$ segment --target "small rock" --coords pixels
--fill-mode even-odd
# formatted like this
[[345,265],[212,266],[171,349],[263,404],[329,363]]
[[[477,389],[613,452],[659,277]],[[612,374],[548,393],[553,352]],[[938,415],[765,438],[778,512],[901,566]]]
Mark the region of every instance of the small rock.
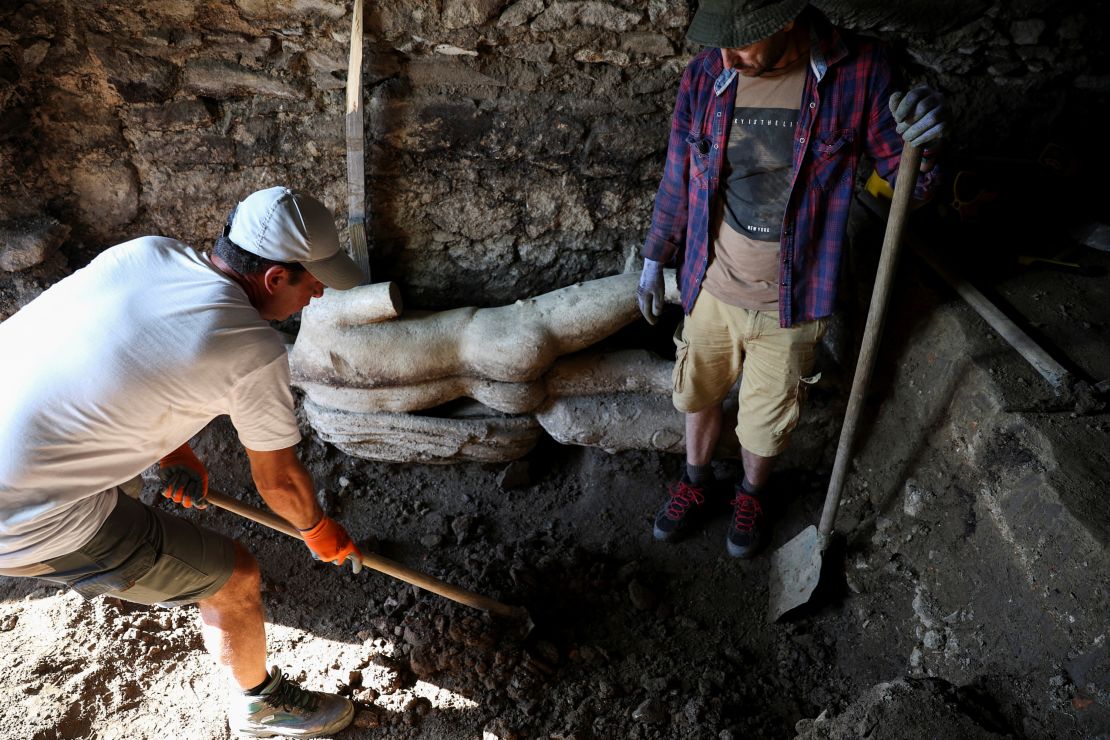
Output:
[[189,62],[185,67],[182,85],[190,92],[223,100],[228,98],[249,95],[290,100],[295,100],[303,97],[300,90],[277,77],[254,71],[231,61],[196,59]]
[[705,699],[700,697],[694,697],[687,701],[684,707],[684,715],[689,723],[696,726],[700,724],[706,708]]
[[627,53],[607,49],[603,50],[580,49],[574,55],[575,61],[596,64],[609,64],[620,67],[626,67],[630,65],[631,61]]
[[425,678],[432,675],[436,672],[436,662],[435,657],[431,650],[426,646],[419,646],[412,650],[409,657],[410,667],[413,673],[419,678]]
[[406,625],[403,632],[403,639],[405,643],[414,646],[419,646],[427,642],[426,636],[421,632],[419,632],[411,627]]
[[360,729],[372,729],[380,727],[381,723],[381,718],[377,712],[362,707],[358,712],[352,724],[353,727]]
[[498,20],[498,25],[504,27],[516,27],[527,23],[544,10],[544,5],[543,0],[521,0],[509,6],[501,15]]
[[923,637],[923,643],[925,647],[930,650],[938,650],[942,648],[944,644],[944,637],[942,633],[936,630],[927,630]]
[[362,686],[363,680],[363,673],[359,670],[354,670],[349,672],[348,680],[348,684],[352,689],[356,689]]
[[658,724],[664,721],[665,715],[662,704],[656,698],[652,697],[647,699],[632,711],[632,718],[637,721],[646,724]]
[[924,488],[915,480],[911,478],[906,481],[904,488],[904,497],[903,510],[906,515],[915,518],[920,517],[927,509],[931,501],[934,497],[931,491]]
[[615,686],[607,681],[602,680],[597,684],[596,695],[603,700],[609,700],[619,696],[619,689]]
[[476,521],[475,517],[468,515],[460,515],[451,522],[451,528],[455,535],[457,544],[463,544],[471,538],[474,529],[476,525]]
[[17,626],[18,620],[18,615],[16,614],[9,615],[0,622],[0,632],[5,632],[13,630]]
[[0,270],[11,272],[21,271],[42,263],[49,256],[68,238],[70,231],[69,227],[49,217],[43,217],[23,222],[10,222],[0,223]]
[[1010,29],[1011,37],[1017,45],[1032,45],[1037,43],[1042,35],[1046,27],[1045,21],[1038,19],[1026,19],[1012,22]]

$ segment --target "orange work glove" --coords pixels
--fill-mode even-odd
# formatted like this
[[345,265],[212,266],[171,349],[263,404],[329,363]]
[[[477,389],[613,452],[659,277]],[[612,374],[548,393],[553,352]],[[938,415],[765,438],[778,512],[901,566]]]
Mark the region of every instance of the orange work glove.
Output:
[[356,574],[362,570],[362,555],[343,527],[333,519],[325,515],[316,525],[307,530],[299,530],[315,559],[330,562],[341,567],[346,561],[351,564],[352,572]]
[[165,487],[162,495],[187,508],[194,507],[201,509],[207,508],[206,498],[208,491],[208,474],[203,464],[186,442],[181,446],[160,460],[159,476]]

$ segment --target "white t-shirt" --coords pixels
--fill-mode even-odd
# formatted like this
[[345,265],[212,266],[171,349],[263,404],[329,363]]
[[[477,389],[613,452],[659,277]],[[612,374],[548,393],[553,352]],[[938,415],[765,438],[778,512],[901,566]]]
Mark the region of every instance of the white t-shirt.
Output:
[[0,560],[0,568],[28,565],[70,552],[90,540],[115,505],[114,486],[128,480],[189,439],[217,415],[229,414],[244,447],[267,452],[292,446],[301,439],[294,416],[288,362],[280,337],[251,305],[243,289],[194,249],[169,238],[145,237],[110,248],[0,324]]

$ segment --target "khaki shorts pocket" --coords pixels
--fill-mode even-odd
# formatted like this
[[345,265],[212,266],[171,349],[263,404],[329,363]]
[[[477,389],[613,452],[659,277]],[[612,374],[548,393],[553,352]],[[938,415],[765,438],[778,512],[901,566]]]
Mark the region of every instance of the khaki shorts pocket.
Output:
[[676,348],[676,352],[675,361],[672,372],[672,388],[674,393],[679,394],[683,393],[686,385],[687,367],[687,363],[689,348],[689,344],[683,337],[684,324],[680,324],[676,330],[673,337]]
[[790,434],[795,428],[799,420],[802,406],[808,394],[809,387],[817,383],[821,377],[821,372],[812,376],[800,377],[797,384],[788,392],[784,402],[785,412],[780,416],[771,433],[776,437]]
[[226,576],[216,579],[182,560],[168,553],[163,553],[154,567],[125,593],[120,596],[129,601],[146,604],[162,604],[187,603],[210,596],[226,581]]
[[71,588],[87,600],[108,593],[122,593],[128,591],[141,579],[149,573],[154,566],[157,556],[153,547],[146,543],[140,543],[136,549],[125,561],[115,568],[76,580],[70,583]]

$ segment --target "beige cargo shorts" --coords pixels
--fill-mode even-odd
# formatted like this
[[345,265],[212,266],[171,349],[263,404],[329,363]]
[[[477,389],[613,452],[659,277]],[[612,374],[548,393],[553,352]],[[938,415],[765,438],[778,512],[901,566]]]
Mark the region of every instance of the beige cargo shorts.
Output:
[[222,588],[231,575],[235,561],[234,542],[227,537],[198,526],[187,520],[148,506],[117,490],[117,505],[90,541],[75,551],[45,561],[34,569],[25,569],[26,574],[65,584],[86,598],[108,595],[136,603],[175,606],[209,598]]
[[744,449],[763,457],[775,457],[786,449],[791,434],[798,422],[808,386],[816,382],[820,376],[811,376],[815,359],[815,347],[827,328],[827,318],[800,323],[788,328],[780,328],[778,311],[759,311],[741,308],[723,303],[702,289],[691,313],[675,333],[676,357],[673,373],[673,404],[681,412],[694,413],[722,403],[736,382],[740,378],[737,436]]

